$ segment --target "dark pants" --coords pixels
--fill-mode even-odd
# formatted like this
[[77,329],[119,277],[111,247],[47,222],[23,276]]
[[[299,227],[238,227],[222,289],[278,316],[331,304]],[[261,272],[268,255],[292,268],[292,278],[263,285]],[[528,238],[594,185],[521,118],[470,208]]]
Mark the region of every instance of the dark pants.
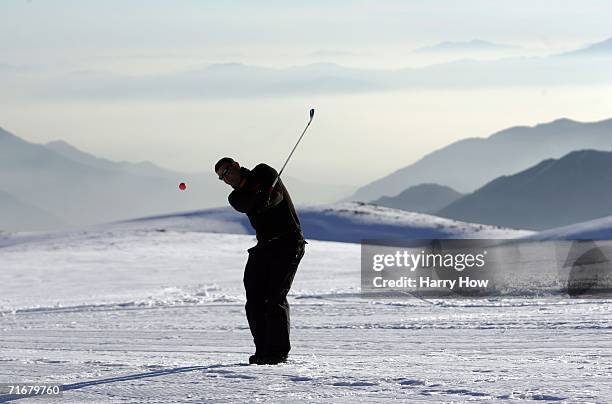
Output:
[[249,257],[246,265],[243,279],[246,292],[247,301],[245,306],[247,318],[256,348],[256,355],[261,357],[268,356],[287,355],[291,348],[289,336],[290,332],[290,308],[286,298],[291,286],[298,266],[304,254],[304,240],[276,239],[249,249]]

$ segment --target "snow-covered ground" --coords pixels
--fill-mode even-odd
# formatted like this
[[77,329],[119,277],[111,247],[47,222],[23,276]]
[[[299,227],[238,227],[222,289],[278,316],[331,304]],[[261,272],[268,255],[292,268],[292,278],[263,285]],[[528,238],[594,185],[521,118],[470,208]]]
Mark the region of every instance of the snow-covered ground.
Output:
[[612,300],[569,299],[554,293],[545,298],[522,297],[433,301],[433,305],[417,299],[377,300],[360,298],[360,248],[358,244],[311,240],[290,294],[293,348],[289,363],[276,366],[245,365],[254,348],[244,313],[242,274],[247,248],[254,244],[254,236],[174,230],[168,221],[164,227],[122,224],[56,234],[0,235],[0,382],[41,382],[65,384],[63,402],[286,402],[291,401],[324,402],[386,401],[421,402],[521,402],[525,401],[606,402],[612,395]]
[[597,240],[599,239],[608,240],[612,239],[612,216],[609,216],[601,218],[543,231],[527,236],[529,238],[544,240],[564,239],[579,240]]

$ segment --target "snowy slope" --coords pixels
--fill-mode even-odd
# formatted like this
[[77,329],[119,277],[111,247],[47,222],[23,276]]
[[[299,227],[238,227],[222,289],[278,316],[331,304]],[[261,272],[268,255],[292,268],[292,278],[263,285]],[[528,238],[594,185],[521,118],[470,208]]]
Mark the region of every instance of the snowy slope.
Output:
[[608,240],[612,239],[612,216],[605,217],[561,227],[547,230],[536,233],[527,237],[530,238],[549,240],[559,239],[566,240],[583,240],[587,239],[600,240]]
[[[348,202],[339,204],[297,207],[305,238],[331,241],[358,242],[363,239],[398,238],[511,238],[529,235],[533,232],[456,221],[425,214],[417,213],[357,202]],[[185,231],[216,232],[239,234],[254,234],[246,216],[238,213],[230,208],[219,208],[192,212],[144,218],[120,223],[118,226],[141,229],[159,229]]]
[[[247,248],[254,244],[254,236],[136,228],[133,222],[61,234],[3,234],[0,249],[0,363],[0,382],[25,381],[64,384],[64,403],[273,402],[449,402],[523,402],[527,401],[604,402],[612,393],[609,359],[612,342],[612,300],[571,300],[560,297],[462,300],[439,300],[433,305],[420,300],[372,300],[359,297],[360,253],[359,244],[311,241],[288,298],[292,308],[292,351],[289,363],[278,366],[245,366],[253,347],[244,312],[242,274]],[[336,212],[340,216],[346,214],[355,222],[354,213]],[[11,398],[0,395],[0,403]],[[389,212],[390,222],[398,220]]]

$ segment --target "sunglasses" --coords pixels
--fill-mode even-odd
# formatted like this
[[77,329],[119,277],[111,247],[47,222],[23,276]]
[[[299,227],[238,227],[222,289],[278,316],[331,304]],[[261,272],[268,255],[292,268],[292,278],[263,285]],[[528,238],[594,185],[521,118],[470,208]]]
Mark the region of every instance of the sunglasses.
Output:
[[219,176],[219,180],[223,180],[224,178],[230,170],[231,166],[229,166],[224,170],[223,171]]

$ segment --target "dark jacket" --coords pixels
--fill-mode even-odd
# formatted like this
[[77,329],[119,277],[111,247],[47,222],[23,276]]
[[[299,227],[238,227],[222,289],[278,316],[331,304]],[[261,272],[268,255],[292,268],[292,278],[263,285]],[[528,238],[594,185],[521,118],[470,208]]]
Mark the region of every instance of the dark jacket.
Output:
[[280,178],[272,190],[270,189],[278,174],[274,168],[262,163],[258,165],[252,170],[241,168],[241,177],[246,180],[241,187],[231,192],[228,198],[230,205],[236,210],[247,214],[251,224],[255,230],[258,242],[264,242],[276,238],[284,238],[303,239],[299,220],[289,194]]

